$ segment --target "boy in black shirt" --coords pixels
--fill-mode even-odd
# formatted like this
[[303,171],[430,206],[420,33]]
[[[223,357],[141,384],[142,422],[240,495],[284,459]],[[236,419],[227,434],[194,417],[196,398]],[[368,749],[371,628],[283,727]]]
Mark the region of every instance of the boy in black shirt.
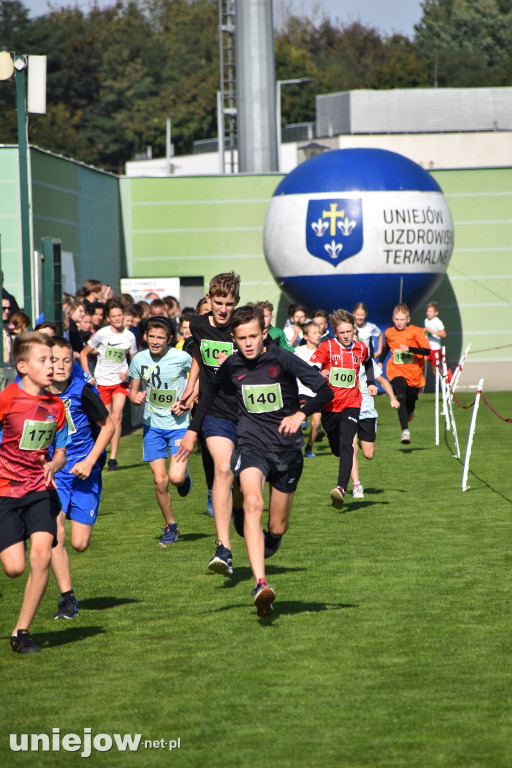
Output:
[[[236,440],[236,429],[238,406],[235,394],[230,394],[220,390],[215,398],[211,400],[202,425],[202,432],[214,466],[213,484],[206,482],[212,489],[212,502],[217,535],[217,549],[208,566],[213,572],[225,575],[232,574],[232,557],[230,541],[230,527],[233,508],[232,493],[233,475],[230,465],[230,459]],[[190,319],[190,332],[195,342],[194,353],[188,384],[181,398],[182,406],[191,407],[197,394],[196,384],[199,380],[199,400],[201,404],[210,382],[215,378],[220,365],[233,351],[233,340],[231,332],[231,318],[239,299],[240,277],[233,272],[217,274],[210,282],[206,298],[211,302],[211,312]]]
[[[303,463],[301,426],[305,418],[316,411],[332,399],[332,393],[324,377],[314,368],[276,345],[264,346],[264,319],[261,309],[253,305],[247,305],[235,311],[231,322],[233,338],[238,350],[221,365],[206,394],[200,402],[189,429],[182,441],[177,457],[187,457],[195,445],[198,430],[210,404],[220,391],[235,392],[239,407],[239,416],[236,447],[231,458],[231,469],[239,478],[244,499],[244,536],[255,583],[253,594],[258,616],[268,616],[273,612],[274,590],[265,580],[264,558],[275,553],[287,528],[293,495],[301,475]],[[269,532],[262,532],[261,519],[264,507],[263,488],[267,479],[272,489],[269,516]],[[314,391],[317,395],[300,409],[296,378]]]

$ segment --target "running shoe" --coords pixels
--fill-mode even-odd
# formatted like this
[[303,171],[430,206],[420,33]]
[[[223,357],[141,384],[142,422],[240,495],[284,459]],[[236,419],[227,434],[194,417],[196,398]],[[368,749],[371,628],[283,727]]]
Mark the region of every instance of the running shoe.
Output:
[[240,537],[244,538],[244,511],[243,507],[232,507],[232,518],[235,530]]
[[308,423],[309,423],[307,419],[303,421],[301,428],[304,432],[308,427]]
[[185,479],[181,485],[177,486],[177,492],[180,497],[186,497],[190,492],[192,488],[192,479],[187,468]]
[[216,541],[217,547],[214,557],[210,561],[208,565],[208,569],[220,575],[230,575],[233,573],[232,562],[232,554],[231,550],[227,548],[220,541]]
[[409,430],[405,428],[402,432],[401,439],[401,443],[404,444],[410,444],[411,440],[411,435]]
[[10,639],[10,645],[13,652],[23,654],[36,653],[41,651],[41,649],[32,639],[28,630],[24,629],[18,629],[16,635],[12,635]]
[[208,514],[210,517],[214,517],[214,514],[212,500],[212,493],[210,489],[207,494],[207,510]]
[[61,619],[71,619],[75,618],[79,616],[79,606],[77,600],[69,600],[65,598],[62,598],[58,606],[57,612],[54,615],[54,620]]
[[254,598],[254,604],[256,607],[258,617],[267,617],[273,614],[273,608],[272,604],[275,599],[275,593],[272,587],[267,584],[266,580],[263,578],[259,580],[258,584],[251,593]]
[[316,454],[313,451],[313,450],[312,446],[308,445],[306,445],[304,453],[305,458],[316,458]]
[[355,498],[359,498],[360,499],[364,498],[364,490],[362,485],[360,484],[356,484],[358,485],[353,486],[352,496]]
[[319,429],[316,436],[315,441],[315,442],[319,442],[324,438],[326,434],[324,430],[323,429]]
[[117,471],[121,470],[116,459],[115,458],[113,459],[109,459],[108,462],[107,471]]
[[330,492],[330,497],[332,501],[332,506],[340,510],[343,507],[345,492],[343,488],[338,486]]
[[263,530],[265,546],[264,554],[265,560],[273,556],[277,552],[281,545],[283,536],[273,536],[269,531]]
[[179,531],[176,523],[172,524],[166,524],[163,530],[163,534],[160,539],[159,542],[162,547],[166,547],[167,545],[175,543],[178,541],[178,537]]

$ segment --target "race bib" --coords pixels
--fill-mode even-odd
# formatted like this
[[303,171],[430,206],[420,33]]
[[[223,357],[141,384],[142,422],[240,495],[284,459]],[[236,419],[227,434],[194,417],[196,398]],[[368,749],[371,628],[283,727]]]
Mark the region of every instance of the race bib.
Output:
[[45,422],[29,420],[25,420],[21,439],[19,445],[20,450],[45,450],[51,445],[55,437],[57,426],[57,422]]
[[405,364],[409,364],[413,362],[413,354],[410,352],[404,352],[400,350],[394,350],[394,363],[400,365]]
[[255,413],[271,412],[281,409],[283,405],[280,383],[265,385],[242,385],[242,393],[244,404],[248,412]]
[[352,388],[355,386],[356,376],[356,371],[353,369],[335,368],[331,368],[329,375],[329,384],[334,387],[341,388]]
[[119,363],[125,361],[125,349],[107,344],[105,352],[105,359],[110,361]]
[[219,367],[218,357],[219,353],[226,353],[229,357],[233,352],[233,344],[230,342],[226,342],[203,339],[201,340],[200,349],[203,363],[208,366],[213,367]]
[[68,434],[71,435],[76,433],[76,428],[74,424],[70,410],[71,401],[67,398],[64,402],[66,418],[67,423],[68,427]]
[[177,389],[150,389],[149,401],[153,406],[161,408],[170,408],[177,400]]

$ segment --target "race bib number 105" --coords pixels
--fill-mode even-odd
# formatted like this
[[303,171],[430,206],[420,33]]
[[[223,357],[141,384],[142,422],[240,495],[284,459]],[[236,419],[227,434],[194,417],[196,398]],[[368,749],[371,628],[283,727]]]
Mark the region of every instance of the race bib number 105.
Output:
[[226,342],[202,339],[201,342],[200,349],[203,363],[208,366],[213,367],[219,367],[220,364],[218,358],[219,353],[223,353],[229,356],[233,353],[233,344],[230,342]]
[[57,422],[44,422],[29,420],[25,420],[21,439],[19,444],[20,450],[45,450],[51,445],[55,437],[57,426]]
[[242,386],[242,394],[245,407],[249,413],[259,413],[277,411],[283,407],[281,388],[279,383],[268,385],[246,385]]

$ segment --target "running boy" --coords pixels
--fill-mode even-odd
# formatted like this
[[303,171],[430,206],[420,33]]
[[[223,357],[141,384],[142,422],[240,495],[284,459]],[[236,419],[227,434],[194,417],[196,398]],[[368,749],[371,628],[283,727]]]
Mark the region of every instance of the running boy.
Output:
[[390,350],[392,354],[387,363],[386,372],[387,377],[400,404],[398,415],[402,431],[401,436],[401,444],[408,444],[412,441],[408,425],[414,418],[415,405],[418,397],[420,388],[426,383],[423,375],[424,357],[430,355],[430,347],[422,329],[416,326],[409,325],[410,319],[409,309],[405,303],[395,306],[392,317],[394,326],[386,329],[384,347],[379,359],[379,363],[383,362]]
[[439,366],[441,354],[442,340],[446,338],[446,331],[443,323],[439,317],[439,302],[432,301],[427,304],[426,313],[426,317],[424,321],[425,331],[425,335],[429,343],[431,351],[429,357],[434,373]]
[[[313,354],[318,347],[321,339],[322,332],[320,327],[314,321],[308,321],[303,328],[303,337],[306,342],[295,348],[294,353],[303,360],[309,363]],[[314,412],[311,417],[311,428],[309,437],[304,452],[305,458],[316,458],[313,450],[313,446],[321,427],[321,416],[320,412]],[[316,395],[313,391],[298,381],[298,387],[299,395],[302,401],[306,402]]]
[[[217,393],[227,388],[234,390],[239,404],[238,445],[233,451],[231,462],[232,471],[239,479],[244,500],[244,538],[255,582],[253,594],[258,616],[268,616],[273,612],[274,590],[266,581],[264,559],[276,552],[287,529],[293,496],[300,478],[303,466],[301,425],[306,417],[318,410],[333,397],[322,376],[311,366],[273,344],[264,347],[264,319],[261,309],[253,305],[247,305],[235,311],[231,325],[234,340],[239,353],[229,357],[221,366],[208,391],[201,401],[178,453],[178,459],[185,459],[194,448],[199,427]],[[264,507],[263,490],[266,479],[271,487],[268,532],[262,531],[261,522]],[[297,377],[313,390],[317,395],[301,409],[296,382]]]
[[[165,521],[160,543],[163,547],[178,541],[178,527],[173,513],[169,487],[169,482],[176,486],[179,496],[184,497],[191,491],[192,483],[186,463],[176,463],[176,454],[189,423],[189,413],[180,406],[180,398],[187,384],[187,374],[190,370],[192,360],[189,354],[170,346],[174,337],[172,321],[165,317],[155,317],[148,320],[146,330],[147,348],[134,357],[130,366],[131,388],[129,398],[132,403],[139,405],[144,403],[143,428],[143,461],[148,462],[154,477],[156,497]],[[169,471],[167,471],[167,458],[171,454]]]
[[79,615],[79,607],[73,590],[68,555],[65,545],[65,518],[71,519],[71,546],[78,552],[84,552],[89,546],[93,526],[97,519],[102,487],[101,473],[106,459],[106,448],[114,432],[114,426],[106,408],[94,387],[86,382],[81,376],[74,376],[73,350],[70,342],[60,337],[54,337],[52,350],[54,370],[52,383],[47,389],[59,397],[65,406],[70,440],[67,449],[67,460],[65,465],[57,474],[55,479],[62,508],[57,519],[58,542],[52,553],[51,567],[62,597],[53,619],[72,619]]
[[[351,475],[353,486],[352,497],[364,499],[364,489],[360,481],[357,455],[358,451],[358,438],[360,443],[362,452],[365,459],[372,460],[374,456],[378,414],[375,407],[374,399],[368,392],[365,369],[360,370],[360,385],[362,400],[356,434],[353,441],[354,455]],[[372,359],[374,377],[380,384],[390,399],[391,408],[398,409],[401,403],[395,398],[391,385],[383,375],[381,367]]]
[[[228,575],[232,573],[232,556],[230,540],[230,526],[233,509],[232,495],[233,473],[230,467],[231,454],[236,443],[238,405],[235,393],[228,393],[219,389],[202,424],[202,433],[213,462],[214,472],[213,483],[211,478],[207,478],[207,485],[212,487],[212,501],[217,537],[217,550],[207,566],[212,572]],[[219,274],[212,278],[206,298],[211,302],[211,310],[203,315],[190,318],[190,330],[195,343],[194,355],[187,386],[181,398],[182,406],[191,407],[196,395],[196,384],[199,379],[199,403],[203,397],[225,358],[233,353],[233,340],[231,332],[231,319],[234,310],[239,301],[240,277],[233,272]]]
[[364,365],[367,375],[368,391],[372,396],[378,394],[374,382],[373,369],[368,347],[362,342],[354,340],[355,322],[353,315],[346,310],[338,309],[329,318],[336,338],[322,342],[309,361],[322,370],[334,394],[334,399],[325,405],[322,414],[322,425],[327,434],[331,450],[339,459],[338,484],[330,493],[333,506],[339,509],[343,508],[344,498],[353,464],[353,441],[356,433],[361,403],[361,393],[359,387],[359,366]]
[[80,353],[80,363],[83,369],[88,372],[88,356],[97,350],[98,358],[94,373],[94,377],[100,396],[108,411],[114,424],[115,431],[111,441],[110,458],[108,462],[108,471],[118,471],[119,467],[116,457],[121,435],[121,425],[124,406],[129,393],[127,353],[132,359],[137,350],[134,334],[124,328],[124,315],[122,303],[116,299],[109,299],[105,304],[105,312],[108,325],[99,329],[85,346]]
[[[15,652],[25,654],[38,652],[42,649],[31,639],[29,629],[47,586],[52,550],[57,542],[57,521],[60,505],[53,477],[66,463],[66,445],[68,441],[68,431],[64,406],[59,398],[45,391],[51,382],[53,373],[52,350],[47,336],[38,332],[21,334],[15,341],[13,347],[13,360],[22,381],[10,384],[0,395],[0,419],[2,430],[0,449],[0,561],[5,574],[12,578],[18,577],[24,572],[26,561],[26,540],[30,538],[30,573],[26,583],[22,607],[10,639],[11,648]],[[55,446],[53,458],[49,460],[48,449],[51,444]]]

